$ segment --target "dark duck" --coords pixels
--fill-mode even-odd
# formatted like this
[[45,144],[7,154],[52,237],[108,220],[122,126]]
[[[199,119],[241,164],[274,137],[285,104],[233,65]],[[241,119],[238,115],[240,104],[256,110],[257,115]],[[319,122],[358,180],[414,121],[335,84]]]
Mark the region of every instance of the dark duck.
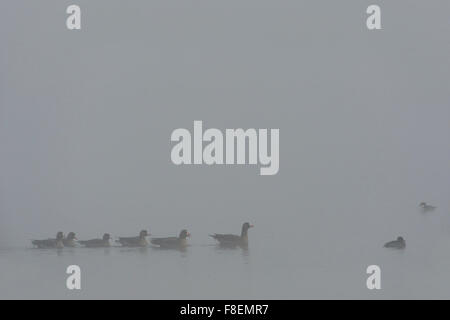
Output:
[[209,235],[213,238],[218,241],[220,246],[227,247],[238,247],[236,246],[247,247],[248,245],[248,230],[254,226],[247,222],[245,222],[242,226],[241,235],[227,234],[217,234]]
[[190,237],[190,233],[185,229],[180,232],[180,233],[178,237],[155,238],[152,238],[151,241],[152,244],[161,247],[159,248],[170,249],[183,249],[187,247],[188,243],[187,238]]
[[425,202],[421,202],[419,205],[422,209],[422,210],[425,214],[425,212],[430,212],[435,210],[437,208],[434,206],[430,205]]
[[406,247],[406,243],[403,237],[398,237],[396,240],[388,242],[384,245],[385,248],[402,249],[403,249]]

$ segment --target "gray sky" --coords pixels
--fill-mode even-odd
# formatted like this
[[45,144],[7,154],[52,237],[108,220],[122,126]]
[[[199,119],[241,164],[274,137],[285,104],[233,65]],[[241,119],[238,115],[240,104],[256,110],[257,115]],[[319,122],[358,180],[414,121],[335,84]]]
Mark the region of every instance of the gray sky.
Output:
[[[82,31],[67,31],[65,8],[74,1],[1,1],[0,6],[0,245],[27,246],[30,238],[53,236],[57,230],[74,230],[86,238],[108,231],[115,235],[132,233],[146,227],[156,234],[173,234],[188,226],[198,243],[208,242],[207,233],[239,229],[241,221],[249,220],[259,227],[254,240],[278,246],[288,243],[300,244],[306,256],[316,254],[307,250],[310,239],[325,257],[356,242],[375,247],[400,234],[413,241],[435,235],[435,229],[449,234],[450,147],[450,39],[450,1],[419,1],[167,1],[76,1],[82,8]],[[192,128],[194,120],[202,120],[206,128],[280,128],[280,172],[274,176],[260,176],[257,166],[174,166],[170,160],[170,133],[177,128]],[[433,226],[423,227],[416,211],[420,200],[435,204],[441,209]],[[382,30],[371,32],[365,26],[365,8],[374,2],[382,6]]]

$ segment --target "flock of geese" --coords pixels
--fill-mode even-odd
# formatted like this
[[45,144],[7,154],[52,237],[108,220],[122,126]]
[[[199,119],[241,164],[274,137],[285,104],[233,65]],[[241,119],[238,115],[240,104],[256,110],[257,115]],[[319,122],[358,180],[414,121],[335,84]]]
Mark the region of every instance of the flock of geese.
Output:
[[[185,229],[180,232],[179,237],[151,238],[149,243],[146,238],[150,236],[147,230],[142,230],[138,236],[130,237],[119,237],[116,243],[123,247],[148,247],[150,244],[165,249],[183,249],[187,247],[190,233]],[[80,245],[89,248],[106,248],[111,246],[111,237],[109,233],[105,233],[101,239],[82,240],[78,240],[75,233],[71,232],[65,237],[63,232],[58,232],[56,238],[52,238],[41,240],[32,240],[32,244],[36,247],[42,249],[61,249],[65,247],[77,247]],[[248,245],[248,230],[254,226],[246,221],[242,226],[241,235],[229,234],[214,234],[210,235],[213,239],[217,240],[218,244],[223,247],[241,247],[246,248]],[[404,238],[400,236],[395,240],[388,242],[384,245],[385,248],[402,249],[406,249],[406,242]],[[433,211],[437,208],[424,202],[420,202],[419,206],[424,213]]]
[[[401,249],[405,249],[406,247],[406,242],[403,237],[399,236],[396,240],[388,242],[383,246],[386,248]],[[419,206],[422,210],[423,213],[434,211],[437,207],[430,205],[425,202],[421,202],[419,205]]]
[[[101,239],[82,240],[78,240],[75,233],[71,232],[64,236],[63,232],[58,232],[56,238],[52,238],[41,240],[33,240],[31,241],[34,246],[40,249],[61,249],[65,247],[74,248],[74,247],[83,246],[89,248],[106,248],[111,247],[111,237],[109,233],[105,233]],[[185,249],[188,245],[187,237],[188,239],[190,237],[190,233],[185,229],[180,232],[179,237],[151,238],[150,243],[146,240],[151,234],[146,230],[142,230],[138,236],[128,237],[120,237],[115,241],[123,247],[148,247],[150,244],[163,249]],[[219,245],[223,247],[242,247],[244,248],[248,246],[248,230],[254,226],[247,222],[246,221],[242,226],[241,233],[240,235],[228,234],[212,234],[211,237],[218,241]]]

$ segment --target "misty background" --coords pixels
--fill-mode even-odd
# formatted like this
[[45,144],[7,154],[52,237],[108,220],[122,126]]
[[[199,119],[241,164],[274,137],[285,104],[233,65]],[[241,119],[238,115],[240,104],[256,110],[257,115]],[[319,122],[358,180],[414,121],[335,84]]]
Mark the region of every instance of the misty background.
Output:
[[[270,0],[190,1],[18,1],[0,2],[0,249],[0,297],[64,297],[237,298],[449,298],[450,271],[450,80],[450,1],[419,1],[306,1]],[[175,166],[170,159],[170,135],[175,128],[193,129],[193,120],[202,120],[205,128],[280,128],[280,170],[276,176],[259,176],[259,166]],[[143,255],[113,251],[107,256],[74,252],[61,258],[49,253],[31,259],[30,239],[54,237],[57,231],[75,231],[80,239],[100,237],[105,231],[115,236],[133,235],[146,228],[155,236],[175,235],[185,227],[192,233],[191,247],[183,258],[168,253]],[[249,253],[212,251],[209,232],[238,233],[244,221],[252,222]],[[65,290],[65,267],[71,263],[84,263],[86,278],[101,282],[74,294]],[[381,265],[383,290],[371,293],[365,286],[367,265]],[[382,31],[369,31],[366,27],[366,9],[371,3],[382,6]],[[71,3],[81,6],[82,30],[67,31],[65,10]],[[400,235],[406,239],[407,249],[401,253],[383,250],[382,245]],[[422,200],[437,206],[438,210],[424,216],[417,207]],[[145,278],[135,276],[156,269],[165,281],[145,273]],[[117,283],[105,285],[113,277]],[[94,268],[97,278],[88,272]]]

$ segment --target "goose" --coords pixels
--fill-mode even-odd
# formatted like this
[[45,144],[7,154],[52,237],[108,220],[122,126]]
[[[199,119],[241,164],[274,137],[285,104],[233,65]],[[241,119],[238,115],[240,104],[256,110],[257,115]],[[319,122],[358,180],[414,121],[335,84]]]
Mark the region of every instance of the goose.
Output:
[[83,245],[88,248],[95,248],[110,247],[110,241],[111,237],[110,234],[106,233],[105,232],[102,239],[95,239],[83,241],[79,241],[80,244]]
[[178,237],[157,238],[153,238],[151,239],[151,243],[160,247],[160,248],[171,249],[181,249],[186,248],[188,244],[187,239],[187,237],[190,237],[190,233],[185,229],[180,232],[180,233]]
[[142,230],[139,235],[140,236],[134,237],[120,237],[118,241],[117,239],[116,242],[121,244],[122,246],[127,247],[147,247],[148,245],[148,241],[147,243],[146,237],[150,235],[146,230]]
[[386,248],[403,249],[406,247],[406,243],[403,237],[398,237],[397,240],[392,241],[388,242],[383,246]]
[[64,237],[63,239],[63,243],[65,247],[76,247],[76,239],[77,241],[76,234],[74,232],[70,232],[65,239]]
[[64,243],[63,242],[64,236],[63,232],[58,232],[55,239],[36,240],[32,240],[32,244],[38,248],[42,249],[57,248],[59,249],[64,247]]
[[254,226],[247,222],[245,222],[242,226],[242,228],[241,235],[225,234],[217,234],[209,235],[213,238],[218,241],[221,246],[228,247],[242,246],[245,247],[248,245],[248,230]]
[[437,207],[430,205],[425,202],[422,202],[418,205],[422,208],[423,212],[427,212],[434,211]]

